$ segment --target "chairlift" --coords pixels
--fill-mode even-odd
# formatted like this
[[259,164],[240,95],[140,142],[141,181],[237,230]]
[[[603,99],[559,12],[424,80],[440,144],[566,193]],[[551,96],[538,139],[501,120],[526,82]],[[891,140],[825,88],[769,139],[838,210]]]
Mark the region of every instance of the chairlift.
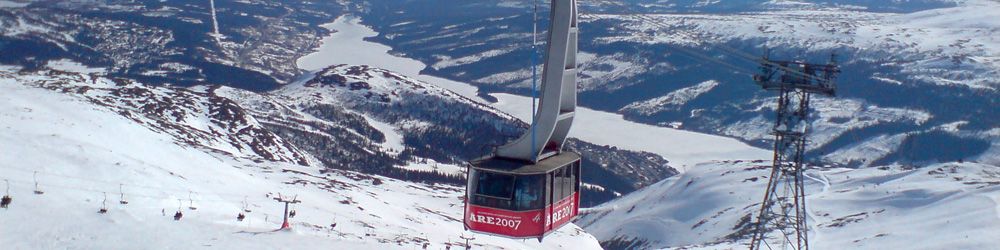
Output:
[[187,207],[191,210],[195,210],[198,208],[194,206],[193,207],[193,203],[192,194],[193,192],[189,191],[189,207]]
[[179,221],[183,216],[181,206],[182,208],[182,203],[180,199],[178,199],[178,208],[176,212],[173,217],[175,221]]
[[243,203],[243,207],[242,211],[238,213],[237,220],[239,221],[243,221],[246,217],[247,216],[243,213],[249,213],[250,211],[248,208],[247,197],[245,196]]
[[0,208],[8,208],[8,207],[12,202],[12,198],[10,195],[9,190],[10,190],[9,186],[9,182],[6,178],[5,180],[6,184],[6,194],[0,200]]
[[128,203],[128,201],[124,199],[123,184],[120,184],[120,204],[125,205],[129,204]]
[[34,192],[36,195],[40,195],[45,193],[39,189],[39,184],[37,180],[37,171],[34,171],[33,177],[35,184],[35,188]]
[[247,196],[245,196],[243,203],[243,210],[245,213],[249,213],[252,212],[249,208],[249,203],[247,201]]
[[107,200],[107,196],[105,191],[104,195],[104,199],[102,202],[102,206],[98,212],[98,213],[102,214],[106,214],[108,211],[106,204]]

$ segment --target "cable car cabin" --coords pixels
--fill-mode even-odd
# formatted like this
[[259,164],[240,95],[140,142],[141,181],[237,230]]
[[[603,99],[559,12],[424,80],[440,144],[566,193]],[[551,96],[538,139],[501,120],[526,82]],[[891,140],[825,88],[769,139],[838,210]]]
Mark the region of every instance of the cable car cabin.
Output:
[[464,223],[467,230],[512,238],[538,238],[540,242],[544,236],[566,224],[577,216],[579,204],[580,176],[581,157],[577,154],[572,152],[564,152],[534,163],[497,157],[491,157],[472,161],[469,166]]

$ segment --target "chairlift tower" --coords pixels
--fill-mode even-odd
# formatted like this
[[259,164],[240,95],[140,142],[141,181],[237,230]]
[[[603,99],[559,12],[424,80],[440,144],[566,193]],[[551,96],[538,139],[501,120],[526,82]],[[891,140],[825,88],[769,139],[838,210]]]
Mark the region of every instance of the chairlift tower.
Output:
[[291,198],[293,199],[287,199],[279,193],[278,197],[274,197],[273,199],[278,202],[283,203],[284,203],[283,222],[280,228],[281,229],[286,229],[290,228],[290,224],[288,220],[289,218],[289,204],[293,204],[300,203],[301,201],[297,199],[297,195],[293,197]]
[[803,155],[806,149],[806,138],[809,128],[808,122],[810,95],[815,94],[826,96],[835,96],[834,78],[841,71],[836,64],[835,55],[831,55],[830,61],[825,64],[813,64],[796,61],[773,61],[766,54],[761,63],[761,73],[753,77],[755,82],[766,90],[778,92],[777,118],[771,134],[775,135],[773,159],[770,176],[754,229],[750,246],[751,250],[761,249],[761,242],[770,249],[771,245],[767,243],[769,233],[779,230],[781,235],[777,237],[783,246],[790,246],[795,249],[804,250],[809,249],[805,199]]

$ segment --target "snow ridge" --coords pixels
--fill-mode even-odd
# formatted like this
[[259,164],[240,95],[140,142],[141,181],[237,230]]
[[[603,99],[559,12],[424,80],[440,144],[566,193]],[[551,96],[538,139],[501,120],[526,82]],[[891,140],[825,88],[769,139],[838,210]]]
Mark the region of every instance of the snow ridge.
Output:
[[669,93],[666,95],[648,100],[633,103],[622,108],[620,111],[625,112],[636,112],[645,115],[649,115],[666,110],[679,110],[681,106],[718,86],[719,82],[714,80],[709,80],[696,85],[679,89]]

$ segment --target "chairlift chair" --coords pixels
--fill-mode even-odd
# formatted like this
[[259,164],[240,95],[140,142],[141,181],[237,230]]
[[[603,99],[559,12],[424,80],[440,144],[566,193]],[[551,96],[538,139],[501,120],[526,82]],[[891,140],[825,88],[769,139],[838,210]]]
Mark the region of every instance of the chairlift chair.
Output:
[[123,188],[123,184],[120,184],[120,204],[125,205],[129,204],[127,203],[129,202],[125,200],[124,195]]
[[246,217],[246,215],[244,213],[244,212],[249,213],[250,211],[248,208],[247,198],[245,195],[245,198],[243,202],[243,210],[238,213],[237,218],[238,221],[243,221]]
[[10,191],[9,185],[9,181],[5,179],[6,185],[6,192],[4,196],[0,200],[0,208],[8,208],[8,207],[12,202],[12,197],[10,196],[9,189]]
[[181,210],[182,204],[182,203],[180,199],[178,199],[178,208],[176,212],[173,217],[175,221],[179,221],[183,216],[182,209]]
[[244,197],[243,206],[243,212],[248,213],[252,212],[249,208],[249,203],[247,201],[247,196]]
[[98,213],[102,214],[106,214],[108,211],[106,204],[107,200],[107,196],[105,192],[104,195],[104,199],[102,202],[102,206],[99,210]]
[[39,189],[39,184],[37,178],[37,172],[36,170],[33,174],[33,178],[35,183],[35,187],[34,194],[39,195],[44,194],[44,192]]
[[189,207],[187,207],[191,210],[195,210],[198,208],[194,206],[193,205],[192,192],[189,191]]

